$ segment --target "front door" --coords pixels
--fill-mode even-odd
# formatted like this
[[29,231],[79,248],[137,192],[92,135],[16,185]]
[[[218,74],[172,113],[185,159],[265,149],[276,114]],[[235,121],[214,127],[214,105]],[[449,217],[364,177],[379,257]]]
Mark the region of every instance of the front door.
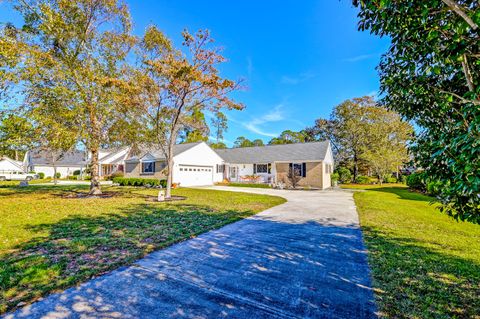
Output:
[[229,179],[232,180],[236,181],[238,177],[238,168],[234,166],[230,166],[232,167],[229,167]]

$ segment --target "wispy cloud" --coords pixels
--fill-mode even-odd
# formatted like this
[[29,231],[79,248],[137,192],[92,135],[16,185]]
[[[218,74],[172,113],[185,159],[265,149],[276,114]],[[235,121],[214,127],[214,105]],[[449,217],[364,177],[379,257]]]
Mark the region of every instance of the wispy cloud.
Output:
[[360,55],[344,59],[344,61],[349,62],[356,62],[369,59],[372,58],[376,57],[380,54],[363,54],[365,55]]
[[269,123],[281,121],[285,120],[285,117],[282,104],[278,104],[280,105],[275,106],[272,110],[260,117],[253,118],[253,119],[247,122],[243,121],[239,121],[230,117],[229,116],[229,120],[235,123],[239,124],[249,131],[256,134],[268,137],[275,137],[279,135],[278,132],[270,132],[265,130],[264,125]]
[[281,83],[284,84],[295,85],[308,80],[316,76],[315,75],[315,74],[308,72],[304,72],[306,73],[302,73],[297,76],[291,76],[285,75],[281,77]]

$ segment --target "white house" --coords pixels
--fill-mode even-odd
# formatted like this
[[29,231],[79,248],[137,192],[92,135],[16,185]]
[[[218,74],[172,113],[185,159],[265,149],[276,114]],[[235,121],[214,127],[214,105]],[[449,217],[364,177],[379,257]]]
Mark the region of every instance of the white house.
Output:
[[[334,163],[332,150],[329,141],[319,142],[290,144],[228,149],[213,150],[205,142],[180,144],[174,146],[174,152],[173,183],[177,183],[183,186],[193,186],[210,185],[225,180],[237,182],[278,183],[289,184],[288,172],[293,172],[298,180],[298,185],[324,189],[331,186],[331,175]],[[131,156],[125,160],[125,177],[139,177],[165,179],[166,158],[161,150],[144,150],[135,156]]]
[[0,156],[0,172],[13,172],[11,171],[18,172],[24,172],[23,162],[17,161],[5,156]]
[[[86,170],[91,160],[91,155],[86,153],[85,151],[75,150],[68,152],[59,160],[54,163],[50,152],[45,150],[35,149],[25,153],[24,164],[25,168],[29,171],[33,171],[37,173],[44,173],[46,177],[53,177],[54,173],[54,166],[61,177],[71,176],[76,171],[80,171],[80,173]],[[100,177],[106,176],[118,171],[124,172],[124,161],[128,156],[130,151],[130,147],[118,147],[120,148],[102,149],[99,152],[99,173]]]
[[[183,186],[193,186],[212,185],[213,183],[222,181],[224,176],[223,167],[223,159],[204,142],[180,144],[175,145],[173,151],[174,155],[173,160],[174,164],[172,174],[172,181]],[[132,156],[125,160],[125,177],[166,178],[165,173],[166,161],[163,151],[156,149],[143,150],[135,156]]]

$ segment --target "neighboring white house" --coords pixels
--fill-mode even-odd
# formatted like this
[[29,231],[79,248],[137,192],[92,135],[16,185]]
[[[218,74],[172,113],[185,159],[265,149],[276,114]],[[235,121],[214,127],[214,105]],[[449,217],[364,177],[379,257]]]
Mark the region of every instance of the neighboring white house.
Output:
[[[182,186],[196,186],[211,185],[216,182],[223,181],[223,159],[204,142],[193,143],[179,144],[175,145],[173,151],[174,155],[173,160],[174,164],[172,174],[172,181]],[[128,158],[125,162],[125,177],[131,177],[160,178],[166,178],[165,172],[166,160],[162,150],[142,150],[138,155]]]
[[4,156],[0,156],[0,172],[12,172],[10,171],[19,172],[24,172],[23,162],[16,161],[8,157]]
[[53,177],[55,169],[56,167],[56,172],[60,174],[61,177],[66,177],[74,174],[75,171],[83,172],[86,168],[88,163],[85,152],[77,150],[71,151],[67,153],[60,159],[53,163],[53,159],[50,152],[37,149],[26,152],[24,159],[24,165],[28,171],[32,171],[36,173],[43,173],[47,177]]
[[[80,171],[81,175],[86,170],[91,160],[91,156],[84,151],[76,150],[68,152],[59,160],[54,163],[50,151],[36,149],[26,152],[24,160],[24,167],[29,171],[33,171],[37,173],[44,173],[46,177],[53,177],[54,173],[54,166],[61,177],[65,177],[73,175],[75,171]],[[99,150],[99,175],[100,177],[109,175],[117,171],[123,172],[124,168],[124,162],[128,155],[129,155],[130,147],[118,147],[120,148],[105,149]]]

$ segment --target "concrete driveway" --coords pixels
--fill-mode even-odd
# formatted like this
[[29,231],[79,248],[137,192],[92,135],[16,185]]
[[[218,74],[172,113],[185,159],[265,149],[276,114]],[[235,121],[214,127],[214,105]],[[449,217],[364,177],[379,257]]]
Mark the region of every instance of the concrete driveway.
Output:
[[43,300],[7,315],[6,318],[262,318],[375,318],[375,309],[367,262],[357,215],[351,193],[339,190],[319,191],[288,191],[223,187],[211,187],[225,190],[269,194],[285,197],[288,202],[246,219],[153,253],[129,267],[125,267],[58,294],[51,295]]

